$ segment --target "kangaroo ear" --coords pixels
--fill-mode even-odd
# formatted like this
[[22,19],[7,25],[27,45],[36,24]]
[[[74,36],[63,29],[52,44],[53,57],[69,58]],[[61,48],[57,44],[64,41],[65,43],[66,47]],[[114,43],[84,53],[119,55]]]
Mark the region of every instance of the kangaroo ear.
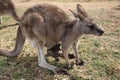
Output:
[[85,17],[81,14],[77,13],[76,13],[70,9],[69,9],[71,13],[72,11],[72,13],[75,17],[81,19],[79,20],[84,20]]
[[70,9],[69,8],[70,13],[71,11],[73,15],[77,18],[78,18],[78,13],[76,13]]
[[89,16],[83,7],[79,4],[76,5],[77,11],[78,13],[82,14],[86,17],[90,17]]

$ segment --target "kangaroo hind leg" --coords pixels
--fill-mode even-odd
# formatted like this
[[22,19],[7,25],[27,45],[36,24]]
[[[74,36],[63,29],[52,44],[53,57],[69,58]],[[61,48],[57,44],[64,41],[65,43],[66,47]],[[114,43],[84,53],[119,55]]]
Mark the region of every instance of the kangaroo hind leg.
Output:
[[47,68],[45,69],[52,70],[56,75],[56,73],[59,74],[57,73],[66,74],[67,76],[67,71],[61,68],[51,65],[47,63],[45,58],[44,55],[44,43],[40,43],[36,41],[36,45],[38,52],[38,66],[42,67],[43,68]]

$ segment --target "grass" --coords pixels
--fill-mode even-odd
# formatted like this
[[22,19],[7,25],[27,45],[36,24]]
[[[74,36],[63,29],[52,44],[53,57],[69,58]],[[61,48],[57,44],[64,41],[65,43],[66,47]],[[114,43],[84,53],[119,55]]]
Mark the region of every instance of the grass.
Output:
[[[110,9],[100,8],[102,9],[90,10],[89,9],[89,13],[94,19],[98,25],[101,25],[105,32],[106,33],[102,36],[101,37],[89,35],[89,36],[86,35],[81,38],[79,42],[79,46],[80,58],[84,60],[85,61],[85,65],[83,66],[78,66],[74,65],[72,70],[69,70],[70,73],[78,80],[119,80],[120,78],[120,32],[120,20],[119,15],[120,17],[119,11],[114,9]],[[37,66],[37,54],[30,44],[27,40],[21,53],[17,58],[12,58],[4,57],[0,56],[0,80],[69,80],[68,76],[62,75],[53,75],[51,71],[41,68]],[[11,16],[4,16],[3,18],[3,22],[4,22],[0,27],[0,49],[2,48],[11,50],[14,47],[16,34],[17,28],[17,26],[14,26],[5,28],[1,28],[3,26],[12,24],[16,23]],[[62,59],[61,57],[59,62],[54,61],[54,59],[50,57],[46,57],[48,62],[51,64],[61,67],[64,67],[65,61],[63,58]],[[24,11],[23,8],[18,8],[18,11],[21,15]],[[73,52],[71,49],[70,52]]]

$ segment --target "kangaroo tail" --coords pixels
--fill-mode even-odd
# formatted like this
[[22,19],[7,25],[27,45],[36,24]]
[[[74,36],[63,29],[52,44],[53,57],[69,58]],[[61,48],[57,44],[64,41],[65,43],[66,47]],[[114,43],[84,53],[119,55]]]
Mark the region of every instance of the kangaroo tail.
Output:
[[4,50],[0,49],[0,55],[11,57],[15,57],[19,55],[18,54],[22,51],[25,40],[25,39],[24,35],[23,35],[20,27],[19,26],[17,33],[16,43],[14,49],[12,51]]

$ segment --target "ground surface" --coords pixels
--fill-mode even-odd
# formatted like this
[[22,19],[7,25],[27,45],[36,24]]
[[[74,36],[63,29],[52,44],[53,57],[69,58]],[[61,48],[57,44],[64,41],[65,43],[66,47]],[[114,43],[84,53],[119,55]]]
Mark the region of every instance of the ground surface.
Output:
[[[54,1],[28,0],[13,0],[17,8],[17,13],[21,16],[26,9],[26,8],[36,4],[43,3],[48,3],[56,5],[61,8],[65,10],[67,14],[71,17],[73,17],[71,13],[70,13],[68,9],[72,9],[75,10],[75,7],[77,3],[79,3],[83,6],[98,25],[102,27],[103,30],[104,28],[105,33],[104,35],[100,37],[96,36],[86,35],[81,38],[79,43],[79,47],[80,57],[85,61],[85,65],[83,66],[76,66],[75,64],[73,69],[68,71],[78,80],[120,80],[120,2],[116,1],[95,2],[68,2],[63,0],[59,1]],[[0,80],[69,80],[68,76],[62,75],[53,75],[51,71],[41,68],[37,66],[37,54],[31,46],[27,40],[24,47],[24,48],[18,58],[9,58],[0,56]],[[15,43],[15,39],[17,28],[17,26],[8,27],[4,27],[2,26],[9,25],[16,23],[11,16],[5,16],[4,15],[3,20],[4,23],[0,25],[0,48],[9,49],[9,50],[13,49]],[[55,62],[53,58],[49,57],[47,57],[47,61],[51,64],[61,67],[64,67],[65,61],[62,57],[59,62]],[[70,52],[74,52],[71,49]]]

